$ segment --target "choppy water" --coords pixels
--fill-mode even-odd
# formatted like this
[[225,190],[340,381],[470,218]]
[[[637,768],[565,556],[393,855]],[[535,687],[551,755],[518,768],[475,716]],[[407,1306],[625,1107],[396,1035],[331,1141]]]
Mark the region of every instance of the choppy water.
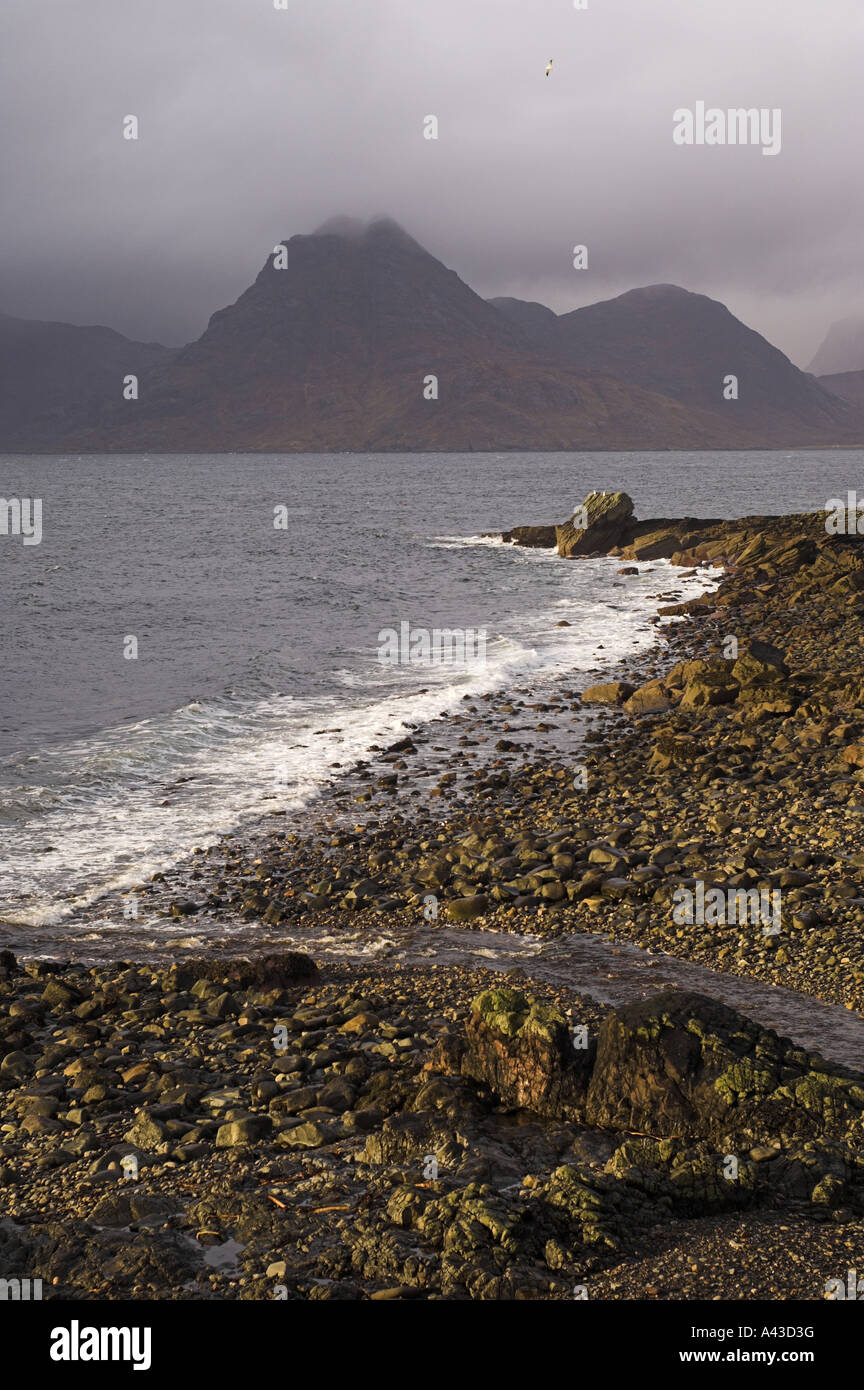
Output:
[[[640,515],[737,515],[814,509],[860,482],[862,454],[827,450],[822,454],[462,455],[1,458],[0,495],[42,498],[43,538],[37,547],[0,535],[0,919],[21,925],[60,921],[110,888],[130,884],[268,809],[301,807],[372,746],[396,739],[402,729],[457,706],[462,697],[563,671],[604,667],[651,644],[657,592],[687,586],[662,563],[643,567],[639,579],[617,580],[614,560],[562,563],[547,553],[520,551],[482,538],[514,524],[562,520],[593,487],[630,491]],[[486,630],[485,661],[433,667],[379,664],[379,632],[404,622],[415,628]],[[138,640],[137,660],[124,659],[128,637]],[[273,527],[277,507],[286,508],[287,530]]]

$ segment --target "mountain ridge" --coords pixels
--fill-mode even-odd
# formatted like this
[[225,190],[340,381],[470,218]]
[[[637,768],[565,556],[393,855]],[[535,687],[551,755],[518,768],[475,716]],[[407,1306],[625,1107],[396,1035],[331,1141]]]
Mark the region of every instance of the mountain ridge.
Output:
[[[31,417],[11,420],[4,374],[0,373],[0,445],[54,451],[186,452],[672,448],[748,448],[860,442],[864,437],[864,411],[800,371],[777,349],[739,321],[719,302],[672,285],[640,286],[616,298],[560,315],[540,304],[508,298],[486,301],[391,218],[382,215],[366,221],[338,216],[276,244],[253,281],[233,303],[213,312],[201,337],[181,348],[101,340],[84,401],[72,367],[65,411],[61,389],[52,410],[40,412],[39,391],[23,391]],[[139,400],[123,401],[120,379],[137,368],[141,371]],[[741,398],[724,402],[723,380],[738,369]],[[0,365],[4,359],[4,316],[0,315]],[[44,366],[30,363],[36,377],[44,376]]]

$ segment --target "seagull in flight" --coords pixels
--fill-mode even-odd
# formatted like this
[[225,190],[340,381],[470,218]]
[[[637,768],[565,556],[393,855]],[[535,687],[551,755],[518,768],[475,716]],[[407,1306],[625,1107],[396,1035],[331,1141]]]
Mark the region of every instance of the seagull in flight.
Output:
[[545,74],[547,78],[551,73],[553,62],[554,61],[550,58],[547,65],[545,70]]

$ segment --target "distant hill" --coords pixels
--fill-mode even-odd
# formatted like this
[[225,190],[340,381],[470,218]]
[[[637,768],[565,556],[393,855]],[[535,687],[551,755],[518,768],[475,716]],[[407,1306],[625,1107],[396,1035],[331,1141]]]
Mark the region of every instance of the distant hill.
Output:
[[[340,217],[280,244],[281,269],[271,253],[251,286],[231,305],[214,314],[201,338],[179,350],[132,343],[109,330],[34,324],[32,351],[0,377],[0,447],[86,451],[501,450],[723,448],[859,442],[864,438],[864,412],[797,370],[777,349],[735,319],[723,305],[672,286],[652,287],[561,316],[540,305],[509,299],[486,302],[391,219],[380,217],[367,224]],[[142,376],[139,401],[121,400],[122,376],[131,371]],[[740,377],[740,400],[724,402],[721,385],[728,372]]]
[[[176,353],[137,405],[110,409],[85,436],[72,436],[73,447],[162,450],[459,450],[633,447],[695,447],[718,424],[669,400],[599,375],[578,371],[539,352],[524,331],[478,295],[390,219],[377,219],[366,227],[341,219],[284,243],[287,265],[279,270],[270,256],[252,285],[233,305],[214,314],[202,338]],[[437,377],[438,400],[424,398],[424,381]]]
[[53,450],[62,438],[91,424],[105,408],[106,402],[122,400],[124,376],[136,374],[145,390],[155,364],[167,362],[173,353],[160,345],[136,343],[107,327],[80,327],[62,323],[27,320],[0,313],[0,452]]
[[832,326],[809,366],[809,371],[818,376],[833,375],[864,370],[864,315],[842,320]]
[[850,402],[864,407],[864,370],[860,371],[843,373],[824,376],[819,379],[821,385],[830,392]]
[[[760,335],[744,325],[721,303],[670,284],[635,289],[617,297],[543,321],[532,312],[535,344],[581,371],[594,371],[671,398],[689,407],[717,411],[724,420],[731,417],[755,437],[787,439],[790,428],[799,440],[823,438],[827,441],[850,426],[855,437],[859,424],[838,409],[829,392]],[[508,318],[517,324],[531,307],[518,301],[497,301]],[[723,381],[731,373],[738,378],[739,400],[723,401]]]

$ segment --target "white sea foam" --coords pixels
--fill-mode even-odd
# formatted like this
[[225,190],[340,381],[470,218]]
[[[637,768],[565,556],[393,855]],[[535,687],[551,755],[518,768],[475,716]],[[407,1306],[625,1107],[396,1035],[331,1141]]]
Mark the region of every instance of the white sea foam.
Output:
[[[610,589],[614,562],[604,559],[563,567],[554,579],[568,587],[545,594],[543,611],[514,614],[508,634],[488,634],[485,664],[425,668],[366,665],[341,670],[330,698],[301,699],[277,694],[261,698],[195,699],[169,714],[107,729],[92,737],[46,748],[21,760],[22,780],[9,788],[0,805],[4,852],[0,878],[0,917],[8,923],[39,926],[60,922],[111,892],[129,888],[223,834],[269,812],[298,810],[310,804],[325,785],[377,746],[395,741],[408,729],[459,707],[464,697],[482,695],[538,676],[611,665],[654,643],[656,602],[647,596],[672,579],[684,597],[701,592],[717,577],[703,572],[687,581],[663,561],[641,566],[623,589]],[[544,552],[522,551],[517,559],[535,565],[555,557]],[[472,537],[460,544],[486,546],[490,538]],[[555,626],[564,608],[571,627]]]

